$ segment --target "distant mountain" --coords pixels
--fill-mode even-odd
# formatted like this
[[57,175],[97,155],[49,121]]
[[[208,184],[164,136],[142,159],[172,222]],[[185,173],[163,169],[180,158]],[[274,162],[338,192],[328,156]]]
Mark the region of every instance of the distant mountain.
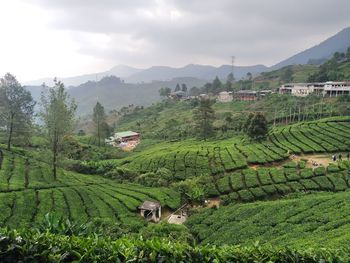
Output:
[[[110,69],[110,70],[98,73],[88,74],[71,77],[63,78],[57,78],[60,80],[64,83],[66,87],[72,86],[76,86],[89,81],[94,81],[99,80],[106,76],[117,76],[124,79],[142,70],[124,65],[119,65]],[[40,85],[44,83],[49,86],[53,86],[53,78],[43,78],[41,79],[25,82],[24,85],[31,86],[35,86]]]
[[[103,104],[107,111],[114,109],[119,109],[123,107],[132,104],[139,106],[146,106],[151,104],[160,100],[159,91],[160,87],[167,87],[174,89],[177,83],[182,84],[186,84],[188,88],[195,86],[200,87],[206,84],[204,80],[189,77],[181,78],[175,78],[169,81],[157,81],[150,83],[134,84],[136,83],[126,83],[119,78],[112,76],[105,77],[98,81],[89,81],[77,86],[72,86],[68,89],[68,93],[75,99],[78,105],[77,114],[81,116],[91,113],[93,108],[97,101],[99,101]],[[32,94],[33,98],[38,102],[40,99],[40,94],[42,90],[42,86],[25,86]]]
[[[144,82],[150,82],[156,80],[169,80],[173,78],[180,77],[192,77],[209,81],[214,79],[217,75],[221,80],[226,80],[227,76],[232,71],[232,67],[229,65],[223,65],[219,67],[216,67],[208,65],[200,65],[190,64],[183,67],[177,68],[162,66],[154,66],[148,69],[143,70],[129,76],[125,81],[133,83]],[[262,65],[256,65],[252,66],[238,66],[234,67],[234,74],[236,79],[239,79],[245,76],[249,71],[253,74],[257,74],[261,72],[266,71],[268,68]]]
[[[89,81],[95,81],[107,76],[116,76],[123,79],[128,83],[149,83],[155,81],[169,81],[175,78],[190,77],[208,81],[213,80],[217,75],[221,80],[226,80],[228,74],[232,71],[232,67],[229,65],[223,65],[219,67],[216,67],[208,65],[198,65],[190,64],[186,66],[178,68],[163,66],[153,66],[147,69],[139,69],[123,65],[117,66],[107,71],[93,74],[89,74],[65,78],[58,78],[64,83],[66,87],[76,86]],[[257,74],[269,69],[262,65],[256,65],[254,66],[235,66],[234,71],[235,79],[239,79],[243,77],[249,72],[253,74]],[[30,86],[40,85],[45,82],[46,85],[51,86],[53,85],[53,78],[44,78],[42,79],[26,82],[23,84]]]
[[311,62],[319,61],[319,63],[323,63],[327,59],[331,57],[334,53],[338,51],[343,52],[350,46],[350,27],[344,29],[335,35],[329,38],[317,45],[295,55],[287,59],[282,61],[275,65],[271,67],[271,71],[272,70],[278,69],[288,65],[307,64]]

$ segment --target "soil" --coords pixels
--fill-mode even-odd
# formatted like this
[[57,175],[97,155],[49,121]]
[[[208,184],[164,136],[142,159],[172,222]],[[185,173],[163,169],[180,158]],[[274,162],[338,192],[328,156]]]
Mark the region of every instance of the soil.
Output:
[[207,207],[211,208],[217,206],[215,207],[219,207],[221,202],[221,201],[219,197],[215,197],[217,198],[210,198],[206,200],[208,200]]

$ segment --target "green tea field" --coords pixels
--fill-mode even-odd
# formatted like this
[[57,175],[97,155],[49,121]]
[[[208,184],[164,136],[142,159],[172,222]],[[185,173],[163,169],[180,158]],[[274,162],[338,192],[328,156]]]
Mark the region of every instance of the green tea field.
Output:
[[91,176],[60,170],[56,181],[51,175],[51,172],[48,166],[40,161],[32,160],[23,156],[10,152],[5,151],[5,156],[0,173],[0,207],[1,211],[0,218],[0,224],[3,226],[20,227],[37,222],[43,219],[44,215],[49,212],[61,215],[75,222],[87,222],[95,218],[100,218],[129,224],[136,223],[143,223],[142,219],[137,216],[137,207],[145,200],[158,200],[165,206],[172,208],[178,207],[180,203],[179,195],[169,189],[163,188],[149,188],[134,184],[118,184],[110,180],[102,178],[98,176]]

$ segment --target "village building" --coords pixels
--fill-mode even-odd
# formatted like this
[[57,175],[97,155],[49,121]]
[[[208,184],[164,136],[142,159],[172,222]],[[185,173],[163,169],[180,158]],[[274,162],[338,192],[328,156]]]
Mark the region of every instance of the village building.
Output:
[[161,206],[160,202],[154,201],[144,201],[142,205],[140,206],[139,207],[140,211],[140,215],[148,221],[152,221],[156,223],[157,223],[160,221],[161,217]]
[[114,134],[115,135],[105,140],[106,144],[110,145],[114,147],[120,147],[122,150],[127,151],[134,149],[140,142],[140,137],[141,137],[139,133],[131,131],[127,131],[123,132],[118,132]]
[[253,101],[258,100],[258,93],[256,91],[250,90],[241,90],[234,93],[234,98],[235,100],[244,101]]
[[126,131],[124,132],[119,132],[115,133],[114,137],[116,140],[117,141],[121,143],[122,142],[136,141],[140,140],[140,134],[136,132],[130,131]]
[[350,81],[337,82],[329,81],[330,82],[308,83],[289,83],[282,85],[279,89],[279,94],[287,94],[295,96],[304,97],[313,94],[329,97],[334,97],[342,95],[350,95]]
[[219,93],[217,97],[218,101],[221,102],[230,102],[234,99],[233,98],[232,92],[223,91]]

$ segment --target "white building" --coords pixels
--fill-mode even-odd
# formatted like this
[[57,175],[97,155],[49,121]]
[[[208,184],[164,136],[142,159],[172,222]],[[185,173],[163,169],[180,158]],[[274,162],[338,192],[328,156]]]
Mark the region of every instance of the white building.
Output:
[[234,99],[233,98],[232,92],[231,92],[224,91],[220,92],[217,98],[219,102],[230,102]]
[[331,97],[341,95],[350,95],[350,82],[346,81],[342,82],[335,82],[329,81],[331,82],[309,83],[288,83],[281,86],[279,90],[279,94],[289,94],[295,96],[305,97],[311,94],[315,94],[325,96],[329,96]]

